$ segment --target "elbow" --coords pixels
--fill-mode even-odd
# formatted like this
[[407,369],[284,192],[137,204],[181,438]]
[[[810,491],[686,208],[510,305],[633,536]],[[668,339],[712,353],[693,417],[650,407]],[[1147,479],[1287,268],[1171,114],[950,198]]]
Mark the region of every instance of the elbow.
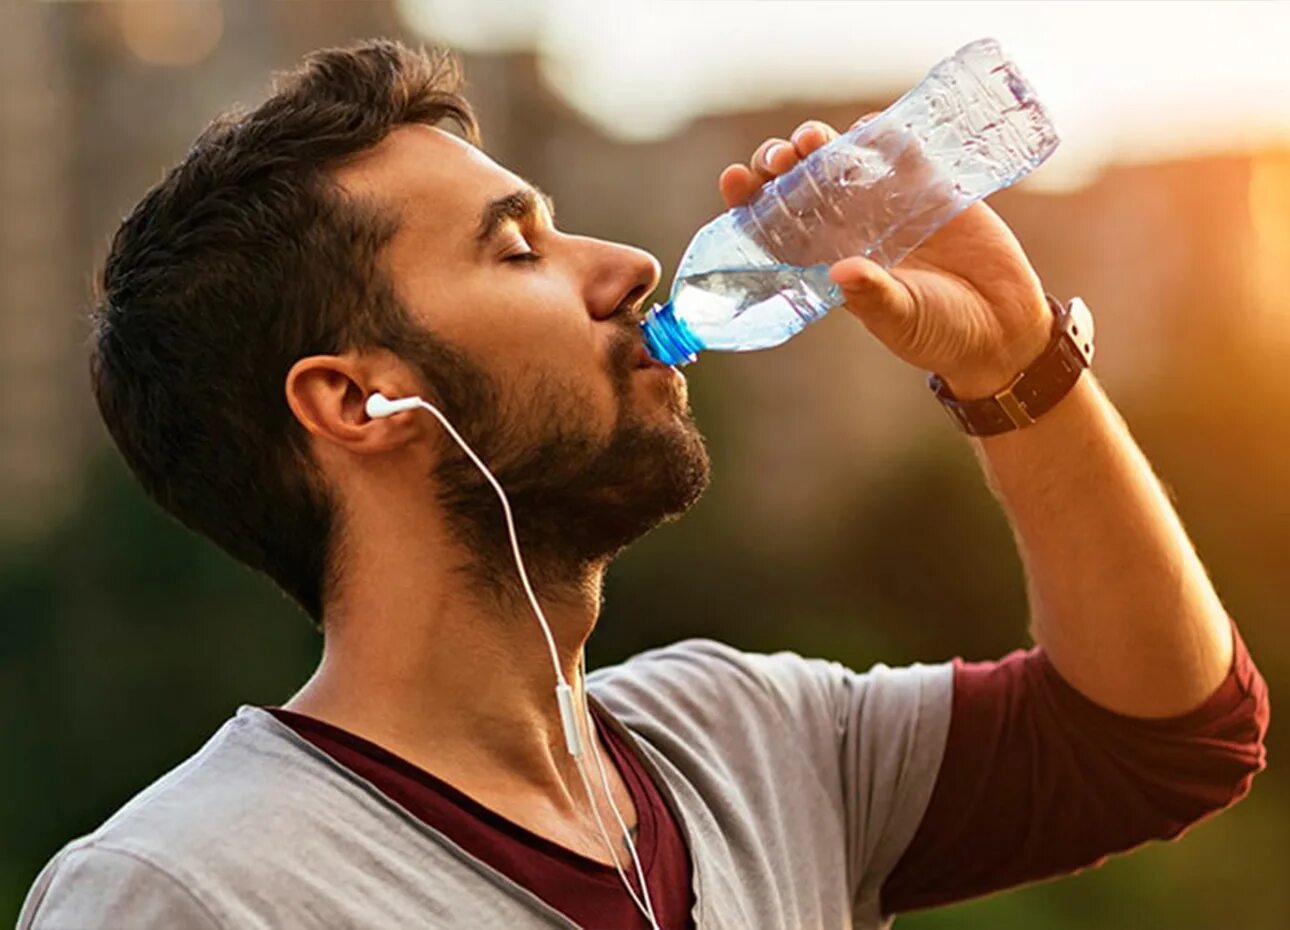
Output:
[[1241,687],[1242,700],[1238,704],[1229,724],[1230,740],[1238,758],[1228,806],[1240,800],[1249,793],[1254,777],[1266,768],[1266,738],[1270,721],[1270,704],[1267,683],[1243,647],[1234,660],[1234,673]]
[[1270,718],[1270,706],[1266,682],[1246,656],[1245,669],[1236,669],[1241,688],[1241,697],[1223,718],[1220,726],[1203,729],[1194,745],[1193,758],[1183,765],[1186,774],[1177,787],[1187,786],[1175,794],[1168,806],[1173,827],[1163,838],[1176,838],[1196,823],[1209,818],[1236,804],[1250,793],[1255,777],[1266,768],[1266,739]]
[[1235,722],[1234,742],[1240,751],[1239,769],[1231,786],[1231,795],[1227,807],[1244,798],[1250,791],[1254,777],[1266,768],[1266,738],[1270,721],[1270,705],[1267,684],[1256,668],[1250,662],[1248,681],[1245,688],[1246,700],[1242,702],[1241,711]]

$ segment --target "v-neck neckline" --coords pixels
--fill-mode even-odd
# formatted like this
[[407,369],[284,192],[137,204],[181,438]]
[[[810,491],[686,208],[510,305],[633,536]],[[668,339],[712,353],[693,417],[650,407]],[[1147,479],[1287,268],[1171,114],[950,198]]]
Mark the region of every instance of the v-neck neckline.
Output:
[[[243,704],[238,713],[248,712],[297,746],[345,773],[361,785],[365,791],[391,807],[402,817],[491,881],[558,925],[576,930],[586,930],[525,887],[463,848],[441,831],[418,818],[397,802],[387,797],[375,784],[314,745],[264,708]],[[691,890],[695,900],[689,916],[697,930],[705,930],[707,914],[706,901],[703,892],[702,857],[696,854],[693,834],[683,814],[683,810],[667,777],[648,753],[656,750],[627,727],[588,689],[585,696],[602,722],[618,736],[650,779],[672,816],[689,852],[691,864]]]

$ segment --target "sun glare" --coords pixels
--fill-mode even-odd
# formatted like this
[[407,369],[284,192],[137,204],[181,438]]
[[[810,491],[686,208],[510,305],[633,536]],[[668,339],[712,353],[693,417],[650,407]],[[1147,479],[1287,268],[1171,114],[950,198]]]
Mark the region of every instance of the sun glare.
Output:
[[1283,41],[1290,32],[1290,4],[1254,2],[919,2],[764,2],[737,4],[684,0],[532,0],[507,4],[513,14],[491,27],[476,0],[399,0],[398,7],[409,26],[429,37],[471,49],[533,49],[541,59],[544,76],[573,106],[618,138],[645,140],[675,133],[699,115],[760,107],[796,99],[837,100],[895,96],[962,44],[987,35],[998,38],[1036,86],[1063,136],[1063,147],[1031,182],[1043,186],[1075,186],[1108,159],[1138,160],[1290,143],[1290,72]]

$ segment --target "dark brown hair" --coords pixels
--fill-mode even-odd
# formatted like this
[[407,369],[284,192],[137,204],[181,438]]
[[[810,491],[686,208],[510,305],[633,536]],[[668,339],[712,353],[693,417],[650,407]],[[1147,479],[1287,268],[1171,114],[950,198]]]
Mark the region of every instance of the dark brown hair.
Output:
[[306,432],[290,412],[283,391],[290,365],[305,355],[378,347],[397,350],[411,325],[377,263],[379,252],[397,228],[397,218],[342,196],[328,172],[379,142],[398,125],[453,120],[471,143],[479,145],[477,125],[461,90],[461,65],[449,52],[411,50],[395,42],[381,40],[312,54],[295,70],[280,76],[269,99],[249,113],[225,113],[202,132],[184,158],[136,206],[113,236],[94,311],[90,366],[93,389],[102,417],[128,465],[148,493],[167,512],[247,565],[266,573],[321,626],[323,599],[332,580],[338,523],[335,500],[312,461]]

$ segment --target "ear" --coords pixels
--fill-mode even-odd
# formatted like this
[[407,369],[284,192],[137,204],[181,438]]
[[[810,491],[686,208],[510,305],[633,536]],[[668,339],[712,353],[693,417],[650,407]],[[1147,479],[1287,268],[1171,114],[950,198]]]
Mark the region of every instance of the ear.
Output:
[[360,454],[385,452],[407,442],[419,433],[421,426],[418,418],[405,416],[374,420],[365,413],[365,401],[370,394],[379,391],[389,397],[401,397],[418,392],[391,377],[387,369],[374,370],[370,360],[348,356],[318,355],[299,359],[289,371],[285,381],[286,400],[296,419],[314,436]]

